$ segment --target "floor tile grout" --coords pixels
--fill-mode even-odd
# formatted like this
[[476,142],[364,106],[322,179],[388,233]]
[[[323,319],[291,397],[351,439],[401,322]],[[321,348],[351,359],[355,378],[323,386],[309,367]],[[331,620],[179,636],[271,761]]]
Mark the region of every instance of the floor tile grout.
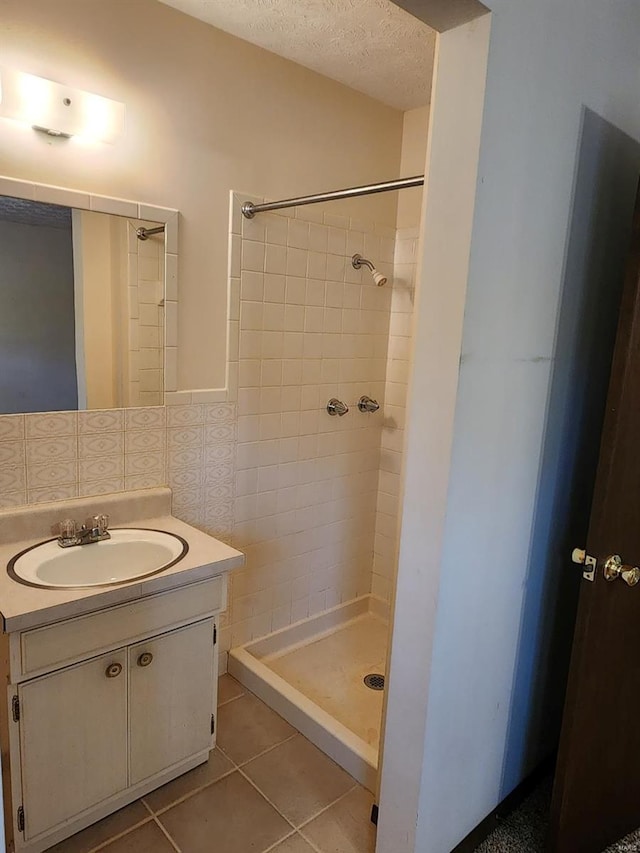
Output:
[[353,791],[357,788],[359,783],[356,782],[348,791],[336,798],[336,799],[303,822],[297,827],[298,831],[301,830],[318,817],[327,811],[349,795]]
[[[103,849],[114,841],[119,839],[127,835],[137,829],[149,823],[153,820],[153,815],[149,813],[149,816],[131,826],[119,833],[115,834],[99,844],[89,849],[88,853],[95,853],[95,851],[103,850]],[[64,839],[65,841],[69,839]]]
[[296,836],[298,831],[294,831],[282,838],[275,842],[267,848],[260,853],[270,853],[285,841]]
[[300,732],[296,731],[293,735],[288,736],[287,738],[271,746],[251,757],[239,763],[234,760],[222,747],[217,744],[216,747],[222,754],[228,760],[237,768],[243,767],[252,761],[265,755],[300,735]]
[[236,701],[246,695],[246,693],[243,693],[236,696],[234,696],[228,699],[223,702],[219,702],[217,708],[218,706],[218,709],[227,705],[234,701]]
[[158,817],[164,814],[169,810],[189,799],[195,794],[202,792],[204,790],[236,772],[237,767],[233,766],[230,770],[226,771],[215,779],[203,785],[199,786],[159,809],[155,811],[151,811],[154,817]]
[[158,817],[154,815],[154,821],[159,828],[166,837],[173,847],[177,852],[177,853],[181,853],[181,850],[168,831],[161,822]]
[[[275,804],[253,781],[239,766],[238,771],[243,778],[266,800],[276,812],[279,815],[291,826],[292,830],[296,831],[298,829],[293,822],[285,815],[278,808]],[[279,841],[283,841],[282,837]]]

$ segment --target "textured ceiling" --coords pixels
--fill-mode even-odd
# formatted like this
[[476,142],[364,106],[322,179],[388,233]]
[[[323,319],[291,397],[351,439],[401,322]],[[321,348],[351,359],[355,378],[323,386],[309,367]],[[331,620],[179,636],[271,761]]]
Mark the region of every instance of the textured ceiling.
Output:
[[435,40],[435,33],[423,23],[388,0],[160,0],[162,2],[225,31],[340,82],[396,108],[404,110],[424,105],[429,102]]

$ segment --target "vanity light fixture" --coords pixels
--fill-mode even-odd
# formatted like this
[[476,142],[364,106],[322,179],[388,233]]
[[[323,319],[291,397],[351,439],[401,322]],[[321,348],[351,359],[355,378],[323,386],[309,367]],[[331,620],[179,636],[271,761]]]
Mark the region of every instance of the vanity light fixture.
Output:
[[52,136],[69,138],[74,136],[105,142],[113,142],[124,130],[124,104],[86,91],[69,87],[32,74],[2,67],[0,71],[0,116],[25,123],[37,130]]

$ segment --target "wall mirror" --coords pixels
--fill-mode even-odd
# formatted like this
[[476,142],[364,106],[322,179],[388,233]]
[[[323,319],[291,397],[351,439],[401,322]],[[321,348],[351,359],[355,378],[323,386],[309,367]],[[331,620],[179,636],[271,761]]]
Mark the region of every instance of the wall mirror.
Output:
[[162,404],[164,395],[163,358],[165,327],[165,227],[160,223],[0,195],[0,414],[110,408]]

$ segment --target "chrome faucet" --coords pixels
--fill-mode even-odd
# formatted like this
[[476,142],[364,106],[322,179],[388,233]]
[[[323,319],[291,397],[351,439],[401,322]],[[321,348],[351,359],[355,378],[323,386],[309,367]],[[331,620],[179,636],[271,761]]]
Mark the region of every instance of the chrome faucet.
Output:
[[66,519],[57,524],[58,545],[63,548],[91,544],[110,539],[110,533],[108,532],[109,516],[105,514],[100,514],[95,516],[87,518],[84,524],[80,526],[74,519]]

